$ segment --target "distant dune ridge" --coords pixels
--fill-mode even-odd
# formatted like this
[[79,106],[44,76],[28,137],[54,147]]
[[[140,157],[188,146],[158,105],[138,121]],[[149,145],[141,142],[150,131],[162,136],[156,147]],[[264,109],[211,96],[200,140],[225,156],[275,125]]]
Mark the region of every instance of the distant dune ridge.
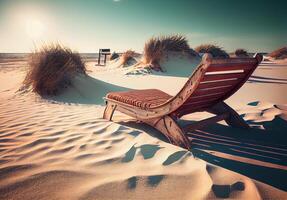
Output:
[[43,96],[48,95],[56,95],[60,93],[63,89],[71,85],[72,78],[78,73],[82,74],[86,74],[86,70],[84,62],[83,62],[79,53],[73,51],[67,47],[64,47],[59,44],[51,44],[49,45],[45,45],[40,48],[35,50],[30,56],[28,64],[28,71],[23,83],[25,88],[31,88],[31,90]]
[[269,53],[268,56],[275,59],[287,59],[287,46],[286,46],[284,47],[283,47],[273,51],[274,52]]
[[206,53],[210,53],[213,57],[218,58],[229,58],[228,52],[227,54],[226,51],[225,51],[220,47],[216,45],[210,44],[204,44],[197,46],[195,49],[195,51],[202,54]]

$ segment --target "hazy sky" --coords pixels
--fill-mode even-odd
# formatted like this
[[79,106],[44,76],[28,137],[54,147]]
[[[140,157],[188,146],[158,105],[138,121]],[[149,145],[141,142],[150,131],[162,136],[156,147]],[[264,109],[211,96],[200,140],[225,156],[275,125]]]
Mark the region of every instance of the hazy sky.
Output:
[[30,52],[35,47],[45,43],[58,41],[80,52],[97,52],[99,48],[110,48],[117,51],[131,49],[141,52],[146,40],[153,36],[179,34],[186,36],[191,47],[204,43],[218,44],[228,51],[233,51],[237,48],[245,48],[250,51],[269,51],[287,44],[287,15],[283,0],[267,0],[207,0],[203,1],[197,0],[77,0],[0,0],[0,52]]

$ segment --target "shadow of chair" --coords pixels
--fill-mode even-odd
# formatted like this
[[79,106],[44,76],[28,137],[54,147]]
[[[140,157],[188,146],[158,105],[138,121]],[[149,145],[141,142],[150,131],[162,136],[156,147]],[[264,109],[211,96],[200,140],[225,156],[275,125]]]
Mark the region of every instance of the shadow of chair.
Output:
[[[220,124],[213,124],[200,129],[189,132],[188,136],[192,138],[191,151],[193,155],[208,162],[242,174],[256,180],[260,181],[278,188],[287,191],[287,184],[285,180],[287,180],[287,122],[277,116],[272,121],[258,122],[249,121],[248,123],[252,128],[248,130],[239,129]],[[145,131],[147,133],[152,136],[167,142],[169,141],[157,130],[147,125],[133,121],[127,121],[125,122],[120,122],[120,124]],[[179,153],[181,158],[185,153]],[[180,123],[186,123],[183,119]],[[260,126],[265,129],[259,129]]]

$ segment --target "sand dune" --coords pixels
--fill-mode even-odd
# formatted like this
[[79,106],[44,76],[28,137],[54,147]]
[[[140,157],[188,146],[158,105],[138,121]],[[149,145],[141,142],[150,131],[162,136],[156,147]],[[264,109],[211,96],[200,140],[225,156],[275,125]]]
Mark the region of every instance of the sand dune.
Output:
[[[110,76],[112,69],[94,68],[90,65],[89,77],[80,76],[75,79],[72,87],[56,98],[42,99],[31,93],[22,93],[18,91],[25,72],[22,67],[15,63],[15,68],[11,69],[5,64],[0,65],[0,199],[212,199],[221,198],[244,199],[285,199],[287,194],[286,179],[286,157],[287,153],[286,136],[287,97],[282,92],[287,90],[287,85],[278,83],[286,81],[287,67],[278,67],[274,64],[260,66],[252,78],[238,93],[228,100],[248,122],[254,128],[249,132],[230,128],[223,123],[212,125],[190,133],[193,140],[193,150],[190,152],[167,143],[165,138],[151,127],[136,122],[120,113],[116,113],[115,122],[109,122],[101,118],[104,110],[102,97],[109,91],[128,89],[158,88],[174,95],[184,83],[191,69],[185,67],[189,62],[194,63],[188,66],[196,66],[197,61],[183,61],[180,70],[173,68],[174,64],[170,62],[164,65],[166,73],[127,75],[120,73]],[[187,120],[198,120],[206,116],[206,112],[184,117],[183,124]],[[117,123],[118,119],[127,119],[123,122]],[[170,87],[171,82],[174,86]]]

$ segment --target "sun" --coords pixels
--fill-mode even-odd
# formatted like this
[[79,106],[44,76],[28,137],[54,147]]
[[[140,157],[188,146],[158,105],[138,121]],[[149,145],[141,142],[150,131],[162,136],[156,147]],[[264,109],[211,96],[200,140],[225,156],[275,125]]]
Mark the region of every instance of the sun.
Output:
[[43,34],[45,30],[45,26],[44,25],[40,20],[34,19],[30,19],[26,21],[26,34],[33,39],[35,39],[40,38]]

